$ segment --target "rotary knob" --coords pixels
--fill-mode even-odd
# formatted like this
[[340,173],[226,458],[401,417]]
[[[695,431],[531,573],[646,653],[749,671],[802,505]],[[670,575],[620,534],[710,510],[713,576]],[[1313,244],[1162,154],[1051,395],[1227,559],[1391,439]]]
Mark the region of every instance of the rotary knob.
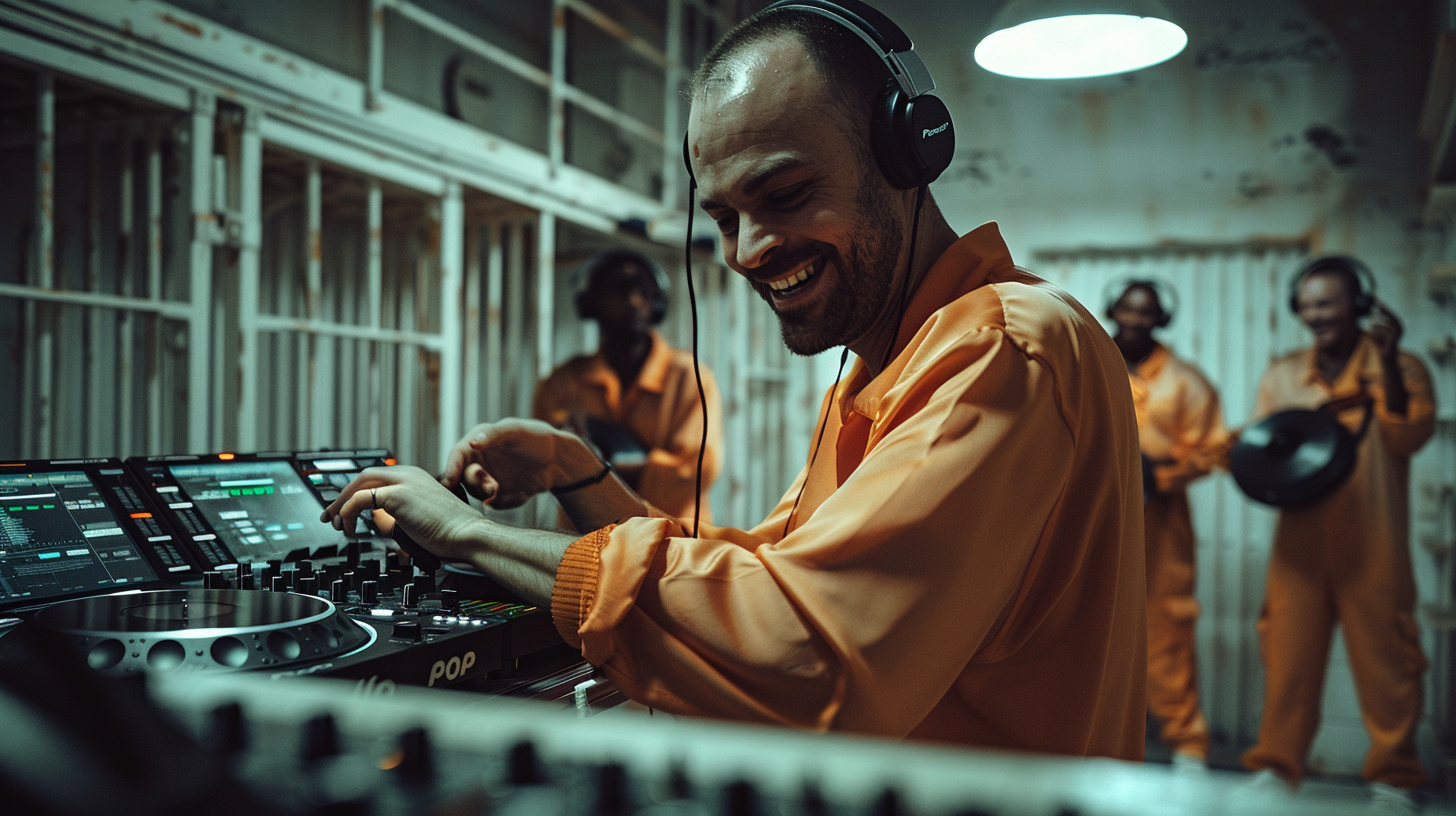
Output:
[[241,705],[235,701],[219,705],[211,711],[211,743],[218,752],[229,755],[235,754],[246,748],[248,740],[247,728]]
[[360,602],[367,605],[373,605],[377,603],[378,597],[378,586],[376,582],[372,580],[366,580],[361,583],[359,588]]
[[454,611],[460,609],[460,602],[457,590],[443,590],[440,592],[441,600],[441,605],[443,609]]
[[399,738],[401,760],[396,770],[404,784],[415,785],[427,784],[433,780],[435,773],[435,764],[432,747],[426,730],[420,726],[403,732]]
[[507,781],[513,785],[536,785],[545,783],[543,771],[534,743],[526,739],[513,745],[510,750],[507,763],[508,770]]
[[419,621],[409,620],[396,622],[393,627],[392,634],[394,638],[409,640],[419,642],[423,637],[423,632]]
[[412,583],[405,585],[402,590],[402,605],[407,608],[413,608],[417,606],[419,593],[417,586]]
[[306,765],[311,765],[323,759],[337,755],[340,751],[338,730],[333,716],[327,713],[318,715],[305,722],[303,730],[303,739],[300,758]]

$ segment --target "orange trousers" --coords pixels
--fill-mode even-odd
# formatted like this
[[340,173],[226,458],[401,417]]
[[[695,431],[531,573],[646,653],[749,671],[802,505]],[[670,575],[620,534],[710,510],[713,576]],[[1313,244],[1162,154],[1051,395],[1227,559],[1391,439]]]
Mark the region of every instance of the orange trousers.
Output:
[[[1363,720],[1371,742],[1361,773],[1365,779],[1404,788],[1419,787],[1427,776],[1415,753],[1414,737],[1423,705],[1422,675],[1427,666],[1413,615],[1413,593],[1407,564],[1402,572],[1355,548],[1345,553],[1343,543],[1326,539],[1325,546],[1309,546],[1309,542],[1284,542],[1278,536],[1270,564],[1264,606],[1257,626],[1265,672],[1264,707],[1257,744],[1243,755],[1243,763],[1252,770],[1271,769],[1291,784],[1297,784],[1304,772],[1304,760],[1320,724],[1320,706],[1334,625],[1342,626]],[[1311,511],[1285,512],[1280,525],[1319,525],[1299,516]]]
[[1148,595],[1148,710],[1159,723],[1161,739],[1176,752],[1206,758],[1209,746],[1209,727],[1201,710],[1197,682],[1194,626],[1199,613],[1195,590],[1194,540],[1187,494],[1181,491],[1154,494],[1144,506]]

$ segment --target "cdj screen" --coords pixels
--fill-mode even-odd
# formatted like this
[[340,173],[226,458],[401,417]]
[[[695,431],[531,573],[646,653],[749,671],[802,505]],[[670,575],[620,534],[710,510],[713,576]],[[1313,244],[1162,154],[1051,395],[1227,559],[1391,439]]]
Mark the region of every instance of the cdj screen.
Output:
[[324,507],[288,461],[280,460],[246,460],[203,464],[170,464],[167,468],[179,488],[235,557],[241,562],[260,561],[279,558],[298,548],[316,549],[340,544],[344,536],[328,524],[318,520]]
[[59,470],[51,472],[0,472],[0,607],[32,599],[39,601],[77,593],[110,590],[156,581],[157,577],[132,536],[103,497],[102,490],[85,471]]

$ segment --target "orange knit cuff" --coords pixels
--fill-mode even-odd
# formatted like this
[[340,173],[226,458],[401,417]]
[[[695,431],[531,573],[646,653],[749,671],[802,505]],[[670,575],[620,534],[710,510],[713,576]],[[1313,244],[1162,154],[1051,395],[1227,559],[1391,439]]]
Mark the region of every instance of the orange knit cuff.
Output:
[[611,531],[615,528],[613,524],[587,534],[568,547],[557,568],[552,596],[552,618],[558,632],[567,643],[578,649],[583,645],[578,631],[593,605],[597,588],[601,550],[609,540]]

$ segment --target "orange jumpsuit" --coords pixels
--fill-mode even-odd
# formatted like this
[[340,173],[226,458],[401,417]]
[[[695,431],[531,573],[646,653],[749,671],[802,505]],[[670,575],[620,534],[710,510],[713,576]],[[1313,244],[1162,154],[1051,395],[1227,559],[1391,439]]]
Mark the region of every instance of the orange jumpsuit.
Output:
[[1143,752],[1146,640],[1140,477],[1135,420],[1120,353],[1094,318],[1062,291],[1015,267],[994,223],[959,238],[932,266],[907,307],[892,363],[876,378],[857,360],[843,385],[825,396],[823,448],[764,522],[749,531],[710,526],[692,539],[670,518],[640,517],[588,534],[570,547],[557,570],[552,611],[559,631],[632,698],[669,712],[982,746],[1137,759]]
[[[1318,374],[1312,350],[1297,352],[1272,363],[1259,384],[1256,416],[1291,408],[1312,408],[1329,400],[1358,394],[1362,387],[1375,400],[1374,417],[1358,449],[1357,463],[1348,479],[1329,496],[1314,505],[1280,512],[1267,579],[1266,596],[1258,627],[1265,670],[1264,706],[1258,742],[1242,759],[1253,770],[1268,768],[1294,784],[1302,777],[1306,754],[1319,726],[1321,697],[1333,626],[1341,624],[1364,720],[1371,742],[1362,771],[1365,779],[1410,789],[1425,782],[1425,772],[1415,753],[1414,736],[1422,708],[1422,675],[1427,666],[1413,613],[1415,592],[1408,541],[1409,459],[1433,434],[1435,406],[1429,374],[1416,357],[1401,352],[1398,365],[1410,397],[1403,417],[1386,410],[1381,362],[1374,340],[1364,335],[1344,370],[1331,385]],[[1339,419],[1355,433],[1363,414],[1358,407],[1341,412]]]
[[1208,725],[1200,707],[1196,679],[1196,650],[1193,627],[1199,612],[1195,591],[1194,541],[1186,485],[1211,471],[1221,457],[1227,438],[1215,390],[1194,366],[1176,357],[1165,347],[1160,345],[1129,374],[1142,452],[1155,463],[1156,491],[1143,507],[1147,555],[1148,620],[1148,708],[1161,725],[1161,738],[1175,751],[1206,759],[1209,745]]
[[[693,515],[697,460],[702,438],[702,415],[691,353],[673,349],[654,331],[651,349],[634,384],[623,393],[620,379],[602,353],[573,357],[539,384],[533,401],[533,416],[557,426],[566,423],[574,411],[628,426],[650,449],[636,492],[652,505],[671,516],[690,519]],[[707,445],[703,460],[701,519],[710,522],[709,491],[722,466],[722,415],[716,383],[705,365],[700,369],[710,417]]]

